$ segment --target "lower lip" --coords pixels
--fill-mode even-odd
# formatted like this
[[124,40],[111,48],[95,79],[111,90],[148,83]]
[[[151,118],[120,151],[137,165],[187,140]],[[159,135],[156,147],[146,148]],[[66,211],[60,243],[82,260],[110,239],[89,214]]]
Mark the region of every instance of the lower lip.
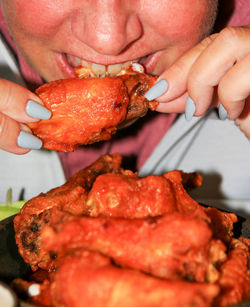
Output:
[[161,55],[161,51],[157,52],[148,56],[146,62],[144,63],[144,67],[147,73],[152,73],[152,72],[154,68],[157,63],[158,60]]
[[73,67],[69,64],[65,54],[59,53],[56,57],[56,61],[60,69],[65,77],[66,78],[71,78],[75,77],[75,75]]

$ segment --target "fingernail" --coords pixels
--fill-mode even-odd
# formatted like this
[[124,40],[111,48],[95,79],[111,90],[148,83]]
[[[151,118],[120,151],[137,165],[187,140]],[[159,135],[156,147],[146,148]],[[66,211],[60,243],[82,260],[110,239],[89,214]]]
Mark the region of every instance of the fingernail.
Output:
[[47,120],[48,119],[51,117],[51,111],[46,108],[40,104],[34,101],[30,100],[29,100],[26,105],[26,113],[29,115],[34,118]]
[[23,147],[21,148],[34,149],[40,149],[42,146],[42,142],[40,139],[29,133],[24,131],[21,131],[18,136],[17,141],[18,146]]
[[228,115],[226,110],[222,104],[219,104],[218,112],[219,116],[220,119],[223,120],[227,119]]
[[155,99],[161,96],[167,90],[168,86],[168,85],[167,81],[162,79],[163,80],[161,80],[157,82],[148,90],[144,96],[146,99],[150,101]]
[[192,99],[188,96],[185,109],[185,117],[187,121],[190,121],[192,119],[196,109],[195,105]]

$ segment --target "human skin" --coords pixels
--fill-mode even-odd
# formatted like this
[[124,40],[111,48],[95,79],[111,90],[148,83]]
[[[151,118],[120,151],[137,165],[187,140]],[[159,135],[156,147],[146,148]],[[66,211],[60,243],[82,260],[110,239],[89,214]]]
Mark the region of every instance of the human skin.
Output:
[[[184,112],[187,95],[187,91],[196,103],[196,115],[201,115],[212,102],[208,83],[211,74],[218,69],[219,62],[211,67],[209,56],[215,59],[217,53],[221,54],[225,44],[221,47],[220,40],[225,40],[223,35],[218,35],[218,47],[214,46],[213,54],[202,59],[207,47],[211,45],[211,38],[206,39],[200,44],[195,46],[208,34],[213,23],[216,11],[217,0],[178,0],[174,1],[158,0],[87,0],[83,1],[65,0],[45,0],[41,1],[31,0],[3,0],[2,5],[6,19],[13,37],[20,51],[33,68],[47,81],[75,76],[72,65],[75,56],[91,63],[107,65],[122,63],[147,56],[143,62],[147,72],[159,76],[167,81],[169,85],[167,93],[159,98],[160,104],[158,111],[163,112]],[[20,122],[25,123],[36,120],[26,114],[25,109],[27,99],[32,99],[41,103],[39,99],[28,91],[2,79],[0,85],[2,96],[0,103],[0,119],[4,117],[3,126],[10,126],[0,132],[0,148],[19,154],[25,153],[30,150],[21,148],[16,145],[16,140],[21,128]],[[238,117],[244,107],[243,103],[236,105],[231,103],[228,108],[229,115],[234,119]],[[240,29],[244,38],[238,38],[238,46],[246,51],[247,47],[242,47],[247,39],[249,43],[249,29]],[[227,99],[221,99],[222,104],[227,108]],[[207,90],[200,100],[202,87]],[[202,73],[202,86],[197,80]],[[235,61],[235,56],[231,55],[230,59]],[[210,75],[205,75],[209,69]],[[225,70],[225,63],[221,70]],[[227,92],[228,96],[232,99],[231,95]],[[197,58],[202,53],[202,57]]]

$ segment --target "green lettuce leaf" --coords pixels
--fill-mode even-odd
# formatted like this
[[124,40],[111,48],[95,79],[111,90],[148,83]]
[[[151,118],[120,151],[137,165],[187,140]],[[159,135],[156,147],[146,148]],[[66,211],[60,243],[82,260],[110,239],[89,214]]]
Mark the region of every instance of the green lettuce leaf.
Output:
[[6,203],[4,203],[0,204],[0,220],[2,220],[10,216],[17,214],[20,210],[26,201],[22,200],[23,201],[19,201],[13,202],[12,199],[12,190],[10,187],[6,193]]

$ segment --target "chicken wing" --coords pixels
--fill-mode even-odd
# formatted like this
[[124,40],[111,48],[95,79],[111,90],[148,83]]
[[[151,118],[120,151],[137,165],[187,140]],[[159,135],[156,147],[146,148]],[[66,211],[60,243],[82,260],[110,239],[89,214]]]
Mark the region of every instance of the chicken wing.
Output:
[[52,117],[48,120],[43,120],[33,123],[28,124],[34,135],[38,136],[43,142],[43,147],[48,149],[68,152],[73,151],[80,145],[89,144],[100,141],[109,139],[116,132],[118,125],[123,125],[132,120],[144,116],[147,112],[148,108],[154,110],[158,104],[154,101],[150,102],[142,95],[156,82],[156,77],[141,73],[139,74],[126,74],[121,76],[100,78],[75,78],[71,79],[54,81],[43,85],[36,90],[36,94],[41,98],[44,104],[52,113]]
[[[121,306],[138,307],[143,306],[147,307],[155,306],[159,307],[164,306],[173,307],[196,305],[200,307],[208,307],[219,292],[218,285],[206,283],[198,283],[194,284],[186,281],[168,281],[152,277],[135,270],[120,268],[114,265],[110,259],[98,253],[82,250],[78,250],[71,254],[66,255],[56,260],[56,269],[55,273],[50,273],[48,278],[44,280],[39,280],[33,278],[29,281],[25,281],[17,278],[12,285],[19,295],[27,294],[23,297],[31,303],[43,306],[53,306],[57,307],[61,306],[80,307],[88,306],[97,307]],[[27,295],[29,288],[35,284],[39,290],[35,295],[31,296]]]
[[[213,249],[212,232],[208,224],[204,220],[191,217],[190,214],[176,212],[171,214],[167,214],[160,217],[137,219],[117,219],[96,217],[98,218],[85,217],[75,218],[63,224],[59,223],[53,226],[45,226],[41,234],[41,245],[43,250],[56,255],[79,248],[100,252],[105,255],[112,258],[114,262],[121,266],[140,270],[155,276],[168,279],[186,279],[196,281],[207,281],[209,274],[209,269],[224,257],[225,248],[222,243],[220,253],[212,253]],[[47,264],[42,262],[38,266],[48,269]]]
[[[119,268],[109,263],[105,265],[100,265],[100,261],[96,264],[92,253],[89,253],[89,262],[81,255],[70,257],[64,263],[58,270],[51,288],[51,295],[54,306],[84,307],[82,306],[101,307],[117,306],[124,307],[139,307],[166,306],[166,301],[168,307],[191,306],[197,306],[201,307],[210,306],[212,300],[215,298],[219,291],[218,286],[205,283],[198,283],[194,285],[191,283],[183,281],[174,281],[172,282],[155,278],[134,270],[124,269]],[[77,283],[72,283],[72,280],[77,280]]]
[[214,303],[214,306],[230,306],[238,303],[250,297],[250,282],[249,253],[250,239],[241,241],[237,239],[233,239],[231,243],[227,260],[222,264],[221,269],[221,276],[219,280],[219,284],[221,288],[221,293],[219,297],[217,297]]

